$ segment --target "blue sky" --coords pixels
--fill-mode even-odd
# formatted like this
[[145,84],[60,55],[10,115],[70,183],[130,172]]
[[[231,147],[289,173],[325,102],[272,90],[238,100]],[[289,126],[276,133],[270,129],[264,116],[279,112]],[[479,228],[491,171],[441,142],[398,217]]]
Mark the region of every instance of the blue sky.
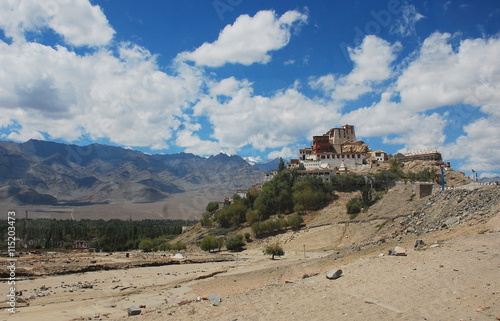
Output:
[[74,143],[83,145],[96,142],[132,148],[151,153],[188,152],[204,156],[224,152],[263,161],[281,156],[287,158],[297,157],[297,149],[311,145],[311,137],[348,123],[356,126],[357,136],[373,148],[393,153],[437,148],[454,167],[470,174],[471,167],[485,176],[499,175],[500,168],[500,3],[496,1],[263,1],[257,0],[161,1],[103,0],[56,0],[48,2],[7,0],[0,3],[0,139],[23,142],[32,138]]

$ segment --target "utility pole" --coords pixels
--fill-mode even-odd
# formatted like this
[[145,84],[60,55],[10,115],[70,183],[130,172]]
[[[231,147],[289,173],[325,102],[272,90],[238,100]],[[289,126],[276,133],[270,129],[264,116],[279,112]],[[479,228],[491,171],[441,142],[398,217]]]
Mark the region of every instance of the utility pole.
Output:
[[443,165],[441,165],[441,184],[442,190],[445,190],[445,170]]

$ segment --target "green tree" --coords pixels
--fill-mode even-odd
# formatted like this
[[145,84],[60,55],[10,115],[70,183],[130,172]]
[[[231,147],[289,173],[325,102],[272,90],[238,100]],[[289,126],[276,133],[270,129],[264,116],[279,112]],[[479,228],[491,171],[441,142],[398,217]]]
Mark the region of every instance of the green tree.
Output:
[[271,190],[267,187],[263,187],[262,191],[259,194],[254,203],[254,209],[258,211],[262,217],[262,219],[266,219],[277,212],[278,207],[277,202]]
[[143,239],[139,244],[139,249],[143,251],[144,252],[151,252],[152,248],[153,250],[154,245],[153,241],[150,239]]
[[232,251],[241,252],[245,244],[243,240],[243,236],[238,234],[227,239],[225,243],[227,250]]
[[259,211],[257,210],[253,210],[249,208],[246,213],[246,219],[247,223],[251,226],[254,223],[260,220],[261,217]]
[[316,209],[320,208],[326,201],[327,193],[325,192],[324,185],[318,178],[314,177],[309,177],[302,181],[296,182],[293,187],[293,192],[294,210],[296,211]]
[[202,218],[200,221],[201,226],[205,227],[210,226],[212,226],[213,221],[212,220],[212,215],[214,215],[210,212],[208,211],[203,213]]
[[218,208],[219,210],[219,203],[217,202],[212,202],[208,203],[206,207],[206,211],[212,213],[216,211]]
[[291,214],[287,219],[288,226],[291,228],[296,228],[300,226],[304,221],[302,217],[297,213],[293,213],[295,214]]
[[200,243],[200,246],[201,250],[209,252],[211,252],[216,249],[219,248],[220,248],[220,243],[216,236],[210,235],[208,235],[204,237]]
[[281,256],[285,254],[284,250],[283,249],[279,243],[273,243],[275,244],[271,244],[264,247],[263,252],[266,255],[271,255],[271,259],[274,260],[274,257],[277,256]]
[[285,165],[284,161],[282,157],[280,157],[279,162],[278,171],[280,172],[284,170],[285,169]]
[[363,176],[357,174],[349,173],[347,174],[336,175],[332,177],[331,184],[333,190],[344,192],[360,191],[365,184],[365,180]]
[[224,207],[222,210],[218,211],[215,215],[215,219],[221,227],[225,228],[229,228],[234,226],[238,226],[240,224],[245,222],[246,218],[247,208],[246,199],[242,199],[235,201],[229,206]]
[[265,233],[265,224],[262,222],[256,222],[251,225],[252,232],[257,236],[262,234]]
[[372,190],[369,184],[365,184],[365,185],[362,190],[362,203],[364,207],[368,207],[372,205]]

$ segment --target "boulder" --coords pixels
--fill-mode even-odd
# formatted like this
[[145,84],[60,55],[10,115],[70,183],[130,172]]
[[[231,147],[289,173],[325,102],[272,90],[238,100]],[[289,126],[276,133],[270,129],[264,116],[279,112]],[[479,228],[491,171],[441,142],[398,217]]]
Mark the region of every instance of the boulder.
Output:
[[406,256],[406,250],[404,248],[397,246],[396,246],[394,250],[389,250],[389,255],[392,256]]
[[326,278],[332,280],[340,278],[342,274],[342,270],[340,269],[332,269],[326,274]]
[[140,315],[141,313],[141,309],[137,307],[133,306],[127,309],[128,316]]

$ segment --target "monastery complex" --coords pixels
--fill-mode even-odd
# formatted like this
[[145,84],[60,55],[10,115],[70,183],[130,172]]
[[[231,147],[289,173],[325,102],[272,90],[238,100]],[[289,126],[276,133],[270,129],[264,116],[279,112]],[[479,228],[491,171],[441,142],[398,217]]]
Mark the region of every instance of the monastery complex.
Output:
[[[328,181],[332,175],[347,172],[351,170],[368,169],[389,161],[389,157],[386,152],[380,150],[374,151],[362,141],[357,141],[354,126],[346,124],[340,128],[332,128],[326,133],[320,136],[313,136],[312,146],[301,149],[299,149],[299,159],[291,159],[288,168],[298,168],[298,176],[307,176],[312,175],[317,176],[323,180]],[[441,154],[435,150],[433,151],[419,152],[409,153],[405,155],[401,155],[398,160],[403,162],[415,160],[425,160],[442,161]],[[270,173],[266,175],[266,180],[270,180],[275,173]]]
[[373,166],[377,166],[379,162],[384,162],[388,161],[388,157],[386,153],[379,150],[374,152],[362,141],[358,141],[356,138],[355,130],[353,125],[345,125],[340,128],[331,128],[328,132],[321,136],[313,136],[313,142],[312,146],[299,150],[299,160],[291,160],[291,166],[298,166],[303,165],[305,169],[333,169],[337,171],[346,171],[354,169],[369,168]]

